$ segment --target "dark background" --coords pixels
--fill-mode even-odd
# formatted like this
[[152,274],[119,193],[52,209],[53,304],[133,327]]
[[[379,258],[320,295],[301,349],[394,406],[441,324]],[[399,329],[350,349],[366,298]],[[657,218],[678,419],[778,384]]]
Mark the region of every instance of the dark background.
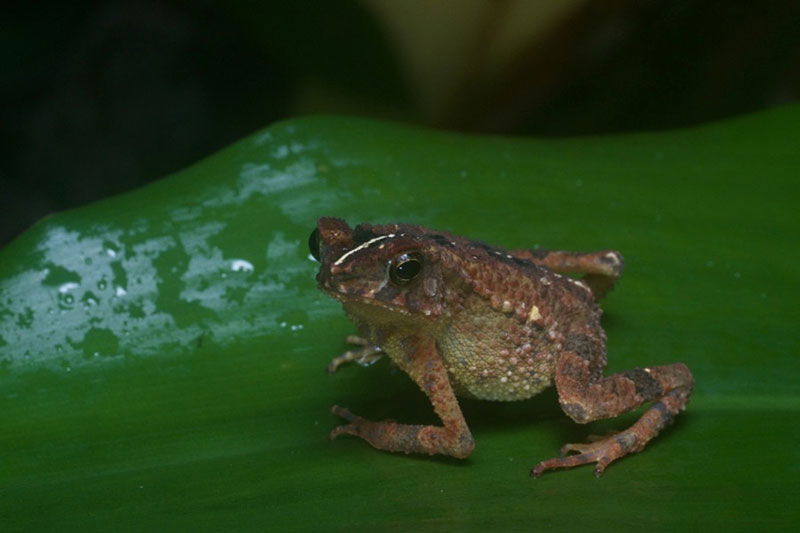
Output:
[[[499,65],[487,51],[519,13],[513,2],[484,0],[452,2],[452,21],[425,12],[424,1],[407,0],[408,8],[378,9],[379,0],[212,2],[98,0],[94,1],[21,3],[3,12],[0,82],[0,245],[7,242],[45,215],[137,187],[175,171],[276,120],[308,113],[347,113],[411,122],[452,130],[546,136],[565,136],[681,127],[797,101],[800,90],[800,1],[576,1],[566,13],[518,41],[509,60]],[[421,52],[458,67],[431,81],[413,75],[408,58],[415,56],[397,35],[413,35],[420,28],[437,24],[433,44]],[[478,25],[464,20],[467,8],[480,13]],[[466,44],[454,54],[451,44],[462,38]]]

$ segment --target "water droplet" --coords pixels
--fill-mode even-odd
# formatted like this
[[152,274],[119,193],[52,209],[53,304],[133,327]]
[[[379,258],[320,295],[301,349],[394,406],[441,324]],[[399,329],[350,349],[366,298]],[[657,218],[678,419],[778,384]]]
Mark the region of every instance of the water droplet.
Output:
[[[75,301],[75,297],[70,291],[73,289],[78,287],[78,284],[72,283],[68,283],[63,285],[59,288],[58,303],[59,307],[63,310],[73,308]],[[65,287],[69,285],[74,287]]]
[[110,241],[107,240],[103,242],[103,245],[105,252],[109,257],[114,258],[118,255],[120,249],[118,245]]
[[80,284],[72,282],[68,282],[63,284],[58,287],[59,292],[63,294],[78,288]]
[[107,281],[105,277],[102,277],[97,283],[97,288],[102,291],[106,289],[108,285]]
[[92,263],[92,259],[91,257],[87,257],[84,259],[84,263],[87,265],[91,265]]
[[91,291],[87,291],[81,300],[85,306],[90,307],[98,304],[99,300]]
[[254,270],[254,266],[248,261],[241,259],[236,259],[231,261],[231,270],[237,272],[250,272]]

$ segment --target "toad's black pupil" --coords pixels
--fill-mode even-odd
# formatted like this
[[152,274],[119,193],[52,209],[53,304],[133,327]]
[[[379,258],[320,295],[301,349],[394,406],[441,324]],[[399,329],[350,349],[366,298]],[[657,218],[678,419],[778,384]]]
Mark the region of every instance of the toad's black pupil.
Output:
[[416,259],[409,259],[396,265],[396,274],[399,279],[404,281],[408,281],[414,278],[421,271],[421,263]]
[[315,228],[311,233],[308,241],[309,251],[314,258],[318,261],[320,261],[319,233],[318,228]]

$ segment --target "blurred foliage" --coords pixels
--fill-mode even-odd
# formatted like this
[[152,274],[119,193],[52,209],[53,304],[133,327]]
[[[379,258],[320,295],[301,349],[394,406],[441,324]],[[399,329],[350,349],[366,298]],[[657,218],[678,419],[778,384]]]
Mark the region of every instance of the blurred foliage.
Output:
[[375,0],[186,2],[181,0],[85,0],[68,3],[52,1],[16,3],[4,10],[0,64],[0,242],[7,242],[41,216],[133,188],[180,168],[277,119],[309,113],[346,113],[429,124],[446,129],[544,135],[569,135],[682,126],[796,100],[800,83],[800,4],[793,0],[778,0],[767,3],[710,1],[490,0]]
[[[45,219],[0,251],[0,514],[4,531],[114,529],[128,530],[513,529],[602,530],[789,529],[798,521],[800,394],[796,303],[790,290],[798,286],[797,147],[800,107],[789,107],[747,118],[684,131],[574,139],[514,139],[446,133],[354,118],[307,118],[278,123],[173,176],[136,191]],[[643,452],[614,463],[599,481],[588,466],[529,479],[528,469],[563,445],[630,424],[634,415],[578,427],[561,412],[553,390],[527,402],[462,402],[478,445],[469,461],[382,453],[355,439],[326,440],[327,432],[340,422],[327,411],[334,402],[365,416],[423,423],[435,421],[430,405],[412,382],[383,361],[369,369],[351,365],[330,376],[323,370],[353,328],[336,304],[316,289],[305,243],[317,216],[342,215],[351,222],[400,220],[450,230],[502,246],[578,249],[617,248],[624,252],[628,270],[604,304],[611,372],[681,360],[691,367],[698,385],[687,411]]]

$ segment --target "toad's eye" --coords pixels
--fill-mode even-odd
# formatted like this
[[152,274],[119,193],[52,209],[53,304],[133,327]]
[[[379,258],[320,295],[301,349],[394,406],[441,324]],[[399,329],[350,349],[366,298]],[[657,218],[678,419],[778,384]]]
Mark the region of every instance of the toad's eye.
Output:
[[320,261],[320,252],[319,231],[316,227],[311,233],[309,237],[308,243],[309,249],[310,254],[318,261]]
[[401,254],[393,260],[389,271],[391,280],[398,284],[404,284],[409,282],[419,275],[422,269],[422,258],[417,254]]

